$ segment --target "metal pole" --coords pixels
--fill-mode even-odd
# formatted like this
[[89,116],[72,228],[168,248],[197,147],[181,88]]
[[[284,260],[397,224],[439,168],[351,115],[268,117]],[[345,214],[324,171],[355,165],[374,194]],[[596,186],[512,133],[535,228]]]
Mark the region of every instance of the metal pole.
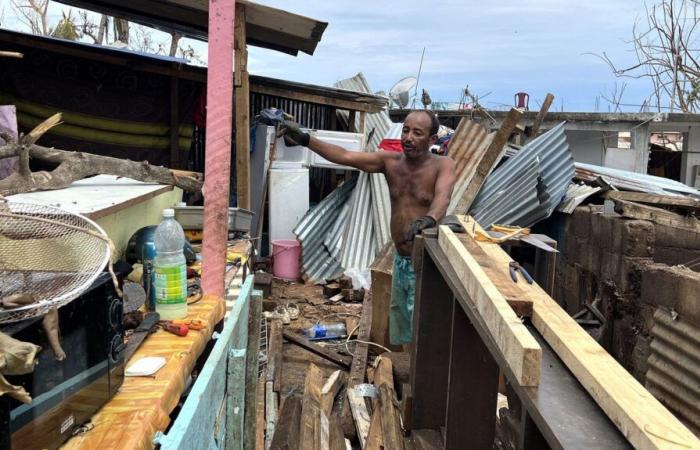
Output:
[[228,228],[228,216],[232,131],[233,64],[235,0],[209,0],[209,31],[207,89],[206,144],[205,167],[202,287],[205,293],[224,296],[224,281]]

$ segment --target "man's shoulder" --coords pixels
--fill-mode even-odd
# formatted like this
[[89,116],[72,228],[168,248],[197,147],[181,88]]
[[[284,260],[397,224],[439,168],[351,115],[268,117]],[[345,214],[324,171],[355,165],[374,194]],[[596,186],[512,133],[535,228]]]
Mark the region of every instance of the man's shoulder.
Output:
[[454,165],[454,161],[451,157],[442,155],[440,155],[432,154],[433,158],[432,158],[435,162],[436,165],[443,167],[452,166]]

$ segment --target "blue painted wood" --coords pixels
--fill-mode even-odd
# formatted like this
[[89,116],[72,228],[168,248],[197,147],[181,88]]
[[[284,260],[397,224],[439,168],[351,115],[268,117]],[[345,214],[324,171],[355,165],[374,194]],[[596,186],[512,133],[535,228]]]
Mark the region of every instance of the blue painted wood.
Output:
[[[154,438],[154,443],[160,444],[163,450],[179,450],[223,448],[223,437],[217,443],[214,431],[217,417],[226,398],[227,377],[229,361],[229,350],[234,349],[245,350],[247,339],[248,316],[253,277],[248,277],[243,286],[222,331],[218,336],[217,340],[181,411],[167,435],[160,433]],[[224,420],[220,427],[224,429],[228,420]]]

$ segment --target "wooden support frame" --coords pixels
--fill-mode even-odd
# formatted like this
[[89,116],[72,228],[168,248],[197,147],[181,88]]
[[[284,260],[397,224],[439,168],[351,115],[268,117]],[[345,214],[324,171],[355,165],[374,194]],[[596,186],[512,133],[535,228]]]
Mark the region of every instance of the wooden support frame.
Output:
[[237,207],[251,210],[250,193],[250,112],[249,75],[247,69],[246,26],[245,28],[246,16],[245,5],[236,3],[236,9],[234,30],[235,36],[234,65],[234,84],[235,88],[234,97],[236,107],[235,122],[236,176]]
[[179,125],[180,120],[179,113],[179,81],[177,77],[170,77],[170,128],[169,132],[170,144],[170,169],[183,169],[185,166],[182,161],[181,154],[179,147]]

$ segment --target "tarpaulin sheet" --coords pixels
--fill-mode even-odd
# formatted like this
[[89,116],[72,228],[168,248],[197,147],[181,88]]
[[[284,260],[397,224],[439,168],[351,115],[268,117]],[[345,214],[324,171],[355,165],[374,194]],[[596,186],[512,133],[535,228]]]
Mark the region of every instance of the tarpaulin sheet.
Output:
[[188,319],[198,318],[207,322],[208,326],[202,331],[190,330],[187,336],[182,337],[160,330],[147,337],[128,363],[127,366],[143,357],[160,356],[166,358],[167,364],[151,377],[126,377],[118,393],[92,417],[93,429],[72,438],[61,448],[65,450],[83,449],[153,449],[152,441],[156,431],[165,431],[170,422],[170,414],[176,406],[185,388],[186,381],[212,335],[214,326],[224,317],[224,302],[221,298],[206,294],[202,300],[188,307]]

